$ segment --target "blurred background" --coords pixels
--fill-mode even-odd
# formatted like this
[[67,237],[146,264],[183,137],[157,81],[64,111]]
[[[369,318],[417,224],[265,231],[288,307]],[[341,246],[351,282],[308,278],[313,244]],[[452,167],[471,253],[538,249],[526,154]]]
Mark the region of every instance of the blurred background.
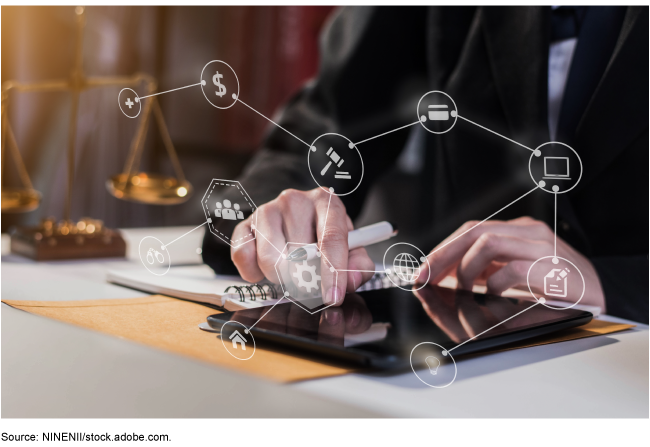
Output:
[[[158,92],[197,83],[204,64],[215,59],[227,61],[238,74],[243,100],[268,117],[272,117],[283,103],[318,71],[318,35],[338,8],[327,6],[235,7],[94,6],[85,8],[86,23],[83,39],[83,64],[86,76],[129,76],[139,71],[152,75],[158,80]],[[198,87],[159,96],[162,111],[186,177],[195,188],[194,195],[184,204],[168,206],[145,205],[118,200],[108,193],[105,184],[108,178],[122,171],[139,119],[127,119],[115,105],[121,86],[90,89],[81,93],[76,145],[76,165],[71,214],[73,221],[85,216],[102,219],[108,227],[119,228],[194,225],[205,220],[198,201],[212,178],[235,179],[258,149],[270,124],[243,106],[220,111],[209,104]],[[62,219],[66,188],[66,157],[70,94],[45,92],[16,93],[11,92],[8,112],[18,145],[35,189],[43,194],[41,205],[33,212],[2,215],[2,233],[14,225],[34,225],[47,215]],[[74,62],[75,7],[2,6],[2,81],[30,82],[68,78]],[[371,190],[357,226],[385,219],[400,223],[400,237],[418,232],[415,220],[405,222],[398,217],[414,203],[404,199],[417,184],[411,180],[422,175],[421,154],[416,153],[417,141],[411,142],[392,171],[383,176]],[[149,125],[141,167],[142,171],[174,174],[156,124]],[[5,155],[2,166],[2,186],[15,186],[20,184],[14,162]]]
[[[87,76],[129,76],[140,70],[158,79],[158,92],[196,83],[205,64],[214,59],[226,60],[235,69],[242,87],[242,98],[268,117],[308,79],[314,76],[318,67],[318,34],[334,8],[318,6],[250,7],[223,7],[108,6],[87,8],[83,47],[84,68]],[[197,191],[185,204],[170,206],[143,205],[117,200],[106,191],[105,180],[122,171],[138,120],[127,119],[114,104],[121,87],[105,87],[88,90],[81,94],[77,135],[76,168],[71,218],[75,220],[87,215],[101,219],[111,228],[195,224],[205,219],[198,202],[211,178],[236,178],[245,164],[259,147],[269,123],[243,106],[220,111],[209,104],[198,87],[159,96],[162,110],[186,176]],[[43,194],[41,206],[31,213],[2,215],[2,231],[15,224],[33,225],[46,215],[61,218],[66,188],[66,153],[70,95],[66,93],[15,93],[11,96],[9,114],[18,145],[35,188]],[[75,35],[75,7],[22,7],[2,6],[2,82],[9,80],[27,82],[68,77],[73,64]],[[142,163],[142,170],[174,174],[154,121],[151,122]],[[4,159],[2,169],[2,184],[8,186],[20,184],[13,160]]]

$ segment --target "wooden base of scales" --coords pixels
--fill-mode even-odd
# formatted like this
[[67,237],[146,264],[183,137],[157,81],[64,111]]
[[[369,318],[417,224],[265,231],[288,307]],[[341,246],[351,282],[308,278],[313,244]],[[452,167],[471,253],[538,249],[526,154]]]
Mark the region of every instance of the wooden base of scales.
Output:
[[44,219],[38,227],[22,227],[15,229],[11,232],[11,252],[39,261],[88,258],[124,257],[126,253],[126,244],[119,232],[103,227],[102,222],[94,219],[84,218],[77,222],[65,222],[57,223],[52,219]]

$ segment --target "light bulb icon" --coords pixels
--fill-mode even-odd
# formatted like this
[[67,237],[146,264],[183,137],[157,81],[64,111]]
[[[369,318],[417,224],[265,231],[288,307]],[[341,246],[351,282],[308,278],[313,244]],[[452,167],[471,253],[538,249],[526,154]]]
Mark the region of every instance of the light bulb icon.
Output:
[[440,365],[440,361],[435,357],[434,356],[430,356],[425,359],[425,362],[429,368],[430,374],[435,375],[437,375],[437,371]]

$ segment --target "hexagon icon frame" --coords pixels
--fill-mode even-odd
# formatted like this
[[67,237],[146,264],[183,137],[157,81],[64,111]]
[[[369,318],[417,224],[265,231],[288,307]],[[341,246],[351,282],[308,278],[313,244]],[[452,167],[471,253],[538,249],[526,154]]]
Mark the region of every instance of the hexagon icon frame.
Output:
[[214,219],[208,204],[211,194],[217,186],[236,187],[244,199],[251,207],[253,219],[252,228],[256,222],[257,215],[256,213],[257,207],[252,200],[239,181],[219,179],[212,179],[201,201],[201,205],[206,217],[208,227],[211,233],[234,248],[238,247],[252,241],[256,238],[255,232],[251,229],[250,233],[234,241],[229,237],[219,231],[216,227],[218,220]]
[[[283,283],[282,276],[278,270],[278,264],[287,257],[284,251],[288,251],[290,245],[301,245],[299,246],[313,245],[317,246],[317,243],[307,243],[287,242],[282,250],[278,259],[274,265],[283,293],[283,298],[287,299],[310,314],[313,315],[335,305],[338,301],[338,296],[335,302],[316,311],[312,311],[304,306],[298,301],[292,299]],[[332,264],[320,250],[318,251],[321,255],[334,270],[335,276],[335,286],[338,290],[338,270],[335,269]]]

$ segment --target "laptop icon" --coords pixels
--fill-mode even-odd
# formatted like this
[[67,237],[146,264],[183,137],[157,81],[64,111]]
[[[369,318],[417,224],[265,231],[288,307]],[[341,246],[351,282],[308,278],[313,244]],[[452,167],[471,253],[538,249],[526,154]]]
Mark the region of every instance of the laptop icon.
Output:
[[544,157],[544,175],[543,179],[556,180],[572,180],[569,176],[569,157]]

